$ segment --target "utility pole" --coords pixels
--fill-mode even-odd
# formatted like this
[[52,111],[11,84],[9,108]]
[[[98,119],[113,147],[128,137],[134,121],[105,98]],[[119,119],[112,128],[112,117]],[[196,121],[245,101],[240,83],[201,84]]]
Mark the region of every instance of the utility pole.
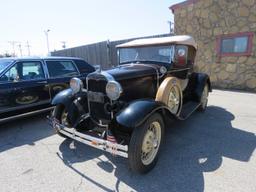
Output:
[[66,47],[66,42],[65,41],[61,41],[62,45],[62,48],[65,49]]
[[10,41],[7,43],[10,43],[12,47],[13,51],[12,56],[16,57],[15,56],[15,53],[16,55],[15,50],[15,45],[19,42],[15,41]]
[[170,34],[174,34],[174,23],[171,21],[167,21],[169,25]]
[[31,45],[30,47],[28,40],[26,44],[26,45],[28,53],[28,56],[30,56],[30,49]]
[[48,55],[50,55],[49,41],[48,34],[50,31],[49,29],[45,30],[44,32],[46,36],[46,40],[47,46]]
[[24,56],[22,54],[22,47],[20,43],[18,45],[20,53],[20,56]]

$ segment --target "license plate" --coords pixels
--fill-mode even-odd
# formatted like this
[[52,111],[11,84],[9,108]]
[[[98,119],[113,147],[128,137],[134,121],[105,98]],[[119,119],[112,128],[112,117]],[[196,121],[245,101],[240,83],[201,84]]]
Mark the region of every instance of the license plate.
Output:
[[88,97],[89,101],[94,102],[100,103],[104,103],[104,94],[103,93],[93,92],[88,92]]

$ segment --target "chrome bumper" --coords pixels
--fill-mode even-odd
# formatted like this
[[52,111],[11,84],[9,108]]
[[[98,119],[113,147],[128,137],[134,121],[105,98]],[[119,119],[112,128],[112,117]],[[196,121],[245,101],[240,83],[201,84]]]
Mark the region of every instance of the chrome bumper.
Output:
[[55,118],[51,120],[53,128],[57,129],[60,133],[72,139],[80,142],[95,148],[108,152],[114,155],[122,156],[123,157],[128,158],[128,146],[115,143],[113,143],[104,139],[99,138],[95,137],[85,134],[81,133],[77,131],[73,128],[68,128],[59,123],[58,122]]

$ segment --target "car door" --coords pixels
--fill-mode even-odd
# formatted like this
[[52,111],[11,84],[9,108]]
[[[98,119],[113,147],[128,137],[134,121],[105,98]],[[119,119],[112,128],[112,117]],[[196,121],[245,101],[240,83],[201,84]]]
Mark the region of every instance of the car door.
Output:
[[45,62],[48,72],[48,82],[50,90],[51,98],[53,98],[56,94],[65,89],[69,87],[69,83],[71,78],[76,77],[80,77],[80,75],[79,71],[76,66],[72,60],[45,60]]
[[16,113],[20,113],[20,111],[24,112],[24,109],[28,111],[36,109],[39,107],[50,103],[50,97],[49,88],[47,84],[45,73],[43,70],[43,66],[41,61],[20,61],[13,64],[0,78],[0,113],[15,111]]

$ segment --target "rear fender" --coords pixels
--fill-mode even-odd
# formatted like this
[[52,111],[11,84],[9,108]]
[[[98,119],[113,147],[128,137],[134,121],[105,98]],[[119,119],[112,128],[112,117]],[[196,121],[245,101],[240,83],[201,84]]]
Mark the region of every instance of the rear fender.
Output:
[[166,105],[164,103],[153,100],[136,100],[128,105],[127,107],[117,114],[116,119],[116,121],[120,126],[121,131],[130,132],[136,127],[140,126],[149,116],[156,112],[158,112],[163,115],[163,118],[167,112],[169,115],[173,116]]
[[195,94],[198,100],[199,101],[200,101],[202,93],[203,93],[204,88],[206,84],[208,84],[209,92],[213,91],[212,90],[210,79],[208,75],[204,73],[196,73],[195,76],[196,80],[195,83],[196,81],[195,88]]

